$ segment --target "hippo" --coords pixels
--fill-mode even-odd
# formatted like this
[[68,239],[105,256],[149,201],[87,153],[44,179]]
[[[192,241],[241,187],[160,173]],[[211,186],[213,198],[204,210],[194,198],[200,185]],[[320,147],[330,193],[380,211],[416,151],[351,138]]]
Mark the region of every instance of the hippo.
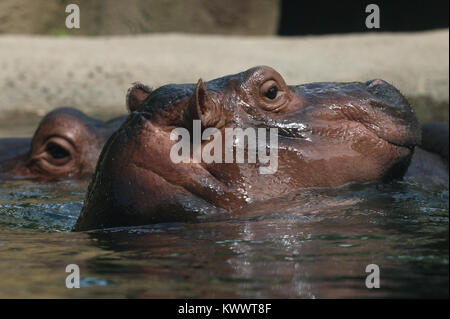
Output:
[[86,180],[90,179],[94,171],[97,160],[104,144],[107,139],[124,121],[127,116],[121,116],[106,122],[91,118],[75,108],[67,107],[61,107],[50,112],[42,119],[32,138],[8,138],[0,139],[0,179],[27,179],[52,181],[64,179],[71,179]]
[[[407,171],[415,148],[421,142],[421,129],[414,112],[406,99],[395,87],[380,79],[361,82],[338,83],[334,82],[317,83],[289,86],[277,71],[268,66],[259,66],[240,73],[205,82],[201,79],[195,84],[169,84],[152,91],[136,86],[130,89],[131,113],[123,125],[110,137],[102,151],[81,212],[73,231],[79,231],[122,226],[133,226],[165,222],[177,222],[196,221],[213,216],[245,211],[245,207],[254,203],[263,203],[298,190],[316,188],[332,188],[351,183],[377,183],[402,178]],[[227,130],[248,128],[266,131],[277,129],[277,141],[276,148],[278,164],[272,172],[261,172],[263,154],[258,152],[256,162],[223,161],[224,154],[218,156],[218,161],[209,162],[192,160],[194,155],[212,150],[211,145],[216,140],[225,140]],[[174,148],[181,140],[173,134],[178,128],[188,133],[191,152],[187,161],[173,160]],[[196,144],[193,136],[213,131],[214,134]],[[247,154],[250,150],[249,136],[240,136]],[[272,150],[272,136],[270,132],[263,140],[271,140],[270,145],[265,144],[266,151]]]

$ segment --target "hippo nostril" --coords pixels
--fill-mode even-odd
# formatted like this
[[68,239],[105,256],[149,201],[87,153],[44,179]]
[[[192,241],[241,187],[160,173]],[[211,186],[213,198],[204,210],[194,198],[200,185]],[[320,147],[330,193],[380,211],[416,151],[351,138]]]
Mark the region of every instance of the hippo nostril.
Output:
[[368,88],[374,87],[382,84],[386,84],[388,83],[383,80],[379,79],[376,79],[368,81],[365,83]]
[[374,79],[365,83],[367,91],[377,98],[380,101],[384,104],[391,109],[410,111],[410,107],[408,102],[404,96],[402,95],[400,91],[386,81],[379,79]]

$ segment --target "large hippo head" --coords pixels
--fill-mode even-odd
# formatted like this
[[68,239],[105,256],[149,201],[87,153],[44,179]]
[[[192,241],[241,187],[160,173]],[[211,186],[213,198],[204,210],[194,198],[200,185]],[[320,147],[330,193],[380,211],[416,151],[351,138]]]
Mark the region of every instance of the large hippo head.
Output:
[[[302,188],[335,187],[348,183],[379,182],[401,177],[407,169],[414,147],[421,138],[417,120],[407,101],[396,88],[382,80],[345,83],[318,83],[288,86],[280,74],[270,67],[259,66],[240,73],[205,82],[199,79],[198,84],[167,85],[148,93],[136,87],[132,89],[135,95],[134,103],[141,101],[121,128],[111,136],[103,150],[75,230],[189,220],[212,213],[236,211],[249,203],[274,198]],[[225,161],[227,131],[231,128],[262,129],[265,150],[277,154],[277,164],[272,166],[272,170],[260,170],[271,163],[261,161],[263,153],[258,153],[255,162]],[[189,132],[189,161],[173,160],[183,152],[176,138],[180,132]],[[248,139],[241,135],[232,137],[232,148],[236,149],[237,142],[245,146],[246,157],[254,146],[250,140],[253,136]],[[219,140],[221,150],[217,161],[198,160],[199,153],[213,155],[216,151],[211,145]],[[196,144],[200,133],[211,137]],[[269,128],[279,131],[275,140],[270,133]]]
[[119,118],[106,122],[91,118],[75,108],[64,107],[55,110],[47,114],[41,121],[32,138],[15,139],[0,139],[0,178],[5,179],[26,179],[55,180],[65,178],[82,179],[91,177],[94,171],[97,160],[104,144],[107,139],[123,122],[125,117]]

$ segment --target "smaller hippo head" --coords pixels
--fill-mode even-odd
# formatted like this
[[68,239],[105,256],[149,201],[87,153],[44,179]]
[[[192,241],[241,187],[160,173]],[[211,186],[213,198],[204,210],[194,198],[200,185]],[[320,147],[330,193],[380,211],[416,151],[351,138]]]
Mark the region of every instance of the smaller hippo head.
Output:
[[[278,72],[269,67],[262,66],[207,82],[200,80],[196,84],[166,85],[151,92],[132,87],[134,111],[122,127],[110,138],[103,151],[76,229],[80,230],[101,227],[144,224],[154,222],[187,220],[202,213],[237,210],[252,202],[267,200],[301,189],[315,187],[335,187],[348,183],[380,182],[402,177],[408,166],[414,147],[420,140],[420,132],[417,120],[407,101],[396,88],[382,80],[344,83],[317,83],[289,86]],[[277,167],[271,174],[261,173],[262,156],[259,152],[256,161],[243,163],[224,159],[227,129],[277,129]],[[180,141],[173,138],[173,131],[180,128],[189,134],[189,161],[173,161],[173,148]],[[194,154],[209,153],[217,139],[224,140],[220,145],[221,150],[218,162],[193,161]],[[206,132],[216,132],[195,145],[195,136],[201,136]],[[250,143],[248,134],[232,140],[245,140],[248,147]],[[246,155],[251,151],[249,147],[245,149]]]
[[16,154],[12,148],[8,151],[12,154],[0,164],[3,174],[13,178],[19,178],[47,180],[55,180],[63,178],[70,178],[77,179],[90,178],[94,170],[99,155],[104,143],[114,130],[118,128],[123,121],[124,117],[116,119],[106,123],[89,117],[77,109],[66,107],[55,110],[49,113],[42,119],[31,140],[22,139],[21,143],[27,143],[28,147],[24,148]]

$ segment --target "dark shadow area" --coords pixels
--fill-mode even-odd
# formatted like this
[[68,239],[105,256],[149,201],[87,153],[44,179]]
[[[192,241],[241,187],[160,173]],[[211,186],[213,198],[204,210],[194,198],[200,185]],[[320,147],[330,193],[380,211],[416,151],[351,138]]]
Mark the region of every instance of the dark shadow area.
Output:
[[[373,31],[382,32],[418,31],[449,27],[449,0],[434,0],[429,1],[419,0],[373,1],[325,1],[321,0],[313,1],[304,1],[282,0],[281,5],[279,35],[329,34]],[[370,13],[366,13],[366,6],[373,3],[378,5],[380,10],[380,29],[367,29],[365,23],[366,18]]]

